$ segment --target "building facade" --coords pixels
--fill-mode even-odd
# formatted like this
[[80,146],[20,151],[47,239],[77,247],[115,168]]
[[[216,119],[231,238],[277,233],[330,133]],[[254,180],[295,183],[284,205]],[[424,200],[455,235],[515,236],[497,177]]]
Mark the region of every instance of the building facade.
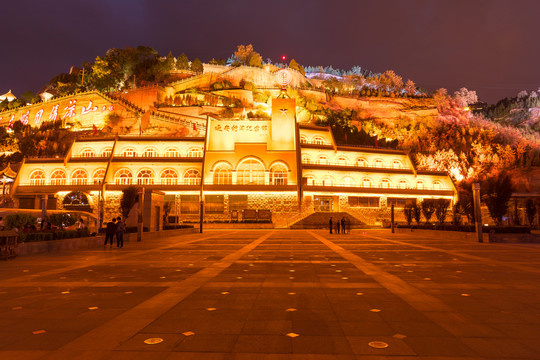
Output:
[[170,222],[195,221],[199,219],[202,199],[205,221],[227,221],[240,212],[239,221],[244,210],[269,210],[275,226],[286,226],[299,215],[319,211],[345,211],[372,226],[388,216],[387,210],[392,204],[399,209],[409,202],[432,198],[455,200],[457,192],[453,183],[446,173],[416,170],[407,153],[391,149],[337,145],[329,128],[298,124],[296,120],[296,105],[294,99],[277,98],[272,101],[272,120],[227,120],[207,118],[205,137],[161,137],[129,136],[110,138],[93,137],[75,140],[66,158],[30,158],[25,160],[15,180],[12,192],[19,208],[82,209],[92,212],[104,222],[120,214],[119,203],[123,189],[132,185],[144,190],[145,226],[153,230],[161,229],[164,220]]

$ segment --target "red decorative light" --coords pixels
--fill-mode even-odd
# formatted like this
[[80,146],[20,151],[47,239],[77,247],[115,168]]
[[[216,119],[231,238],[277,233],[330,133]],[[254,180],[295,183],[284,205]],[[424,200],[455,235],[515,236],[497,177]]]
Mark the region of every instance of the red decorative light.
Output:
[[284,61],[286,60],[286,56],[284,54],[282,57],[283,62]]

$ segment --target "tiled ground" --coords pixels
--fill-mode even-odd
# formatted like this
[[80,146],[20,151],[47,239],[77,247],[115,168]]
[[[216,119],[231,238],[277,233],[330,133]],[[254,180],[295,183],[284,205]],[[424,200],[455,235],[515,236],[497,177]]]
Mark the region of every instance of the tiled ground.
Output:
[[[245,231],[209,231],[172,238],[148,239],[141,243],[127,243],[124,249],[99,249],[61,252],[17,258],[0,264],[0,359],[373,359],[540,359],[540,245],[479,244],[411,233],[391,234],[387,231],[359,231],[346,235],[331,235],[323,231]],[[158,344],[145,344],[146,339],[158,338]]]

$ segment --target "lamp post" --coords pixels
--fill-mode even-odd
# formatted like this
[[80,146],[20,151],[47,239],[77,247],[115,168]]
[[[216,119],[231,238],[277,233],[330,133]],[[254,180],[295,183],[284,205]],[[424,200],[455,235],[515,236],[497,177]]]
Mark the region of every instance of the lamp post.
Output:
[[472,187],[473,193],[474,210],[475,220],[475,227],[477,239],[478,242],[481,243],[483,242],[483,237],[482,224],[480,204],[480,184],[478,183],[473,183]]

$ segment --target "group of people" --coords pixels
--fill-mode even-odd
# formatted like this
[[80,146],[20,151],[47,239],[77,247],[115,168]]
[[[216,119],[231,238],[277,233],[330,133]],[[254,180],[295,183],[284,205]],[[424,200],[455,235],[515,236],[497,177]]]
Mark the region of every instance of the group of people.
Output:
[[122,221],[121,217],[114,218],[106,224],[106,231],[104,248],[110,240],[110,246],[112,249],[114,236],[116,235],[117,245],[118,249],[123,247],[123,237],[125,226]]
[[338,219],[334,221],[332,217],[330,217],[329,222],[329,230],[330,234],[332,234],[334,229],[336,234],[345,234],[350,230],[348,225],[348,220],[344,217],[341,218],[343,219]]

